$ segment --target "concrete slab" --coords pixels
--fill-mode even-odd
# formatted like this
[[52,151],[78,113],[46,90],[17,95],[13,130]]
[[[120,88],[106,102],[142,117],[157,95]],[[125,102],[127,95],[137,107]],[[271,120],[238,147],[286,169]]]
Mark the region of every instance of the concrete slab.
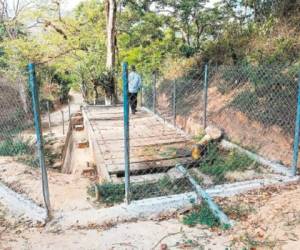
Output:
[[40,207],[30,200],[19,194],[10,189],[2,183],[0,181],[0,201],[8,210],[12,216],[17,218],[21,220],[27,221],[34,225],[43,225],[46,223],[47,219],[47,214],[46,209]]

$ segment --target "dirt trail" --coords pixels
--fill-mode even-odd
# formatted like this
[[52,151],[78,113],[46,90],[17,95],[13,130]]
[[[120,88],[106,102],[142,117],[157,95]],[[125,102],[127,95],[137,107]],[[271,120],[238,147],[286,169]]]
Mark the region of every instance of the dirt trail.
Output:
[[[0,205],[0,249],[56,249],[143,249],[163,249],[161,244],[165,244],[170,249],[203,249],[224,250],[227,246],[231,249],[299,249],[300,241],[300,188],[297,184],[282,188],[270,188],[250,192],[246,194],[224,199],[218,199],[217,203],[221,205],[224,210],[236,223],[233,229],[226,231],[218,229],[211,230],[202,226],[190,228],[181,224],[182,215],[161,221],[140,221],[116,225],[107,225],[103,228],[96,225],[91,225],[87,228],[73,227],[63,231],[56,225],[51,223],[44,227],[31,227],[26,223],[8,217],[4,208]],[[90,182],[87,178],[82,177],[81,172],[85,168],[87,159],[86,149],[81,149],[74,147],[74,158],[72,170],[72,174],[63,174],[49,170],[49,183],[52,205],[55,211],[69,211],[74,210],[78,211],[92,208],[91,204],[86,198],[86,189]],[[39,204],[42,204],[41,179],[39,170],[15,162],[10,158],[0,158],[0,180],[16,191],[25,194]],[[75,132],[73,140],[78,141],[85,137],[84,132]],[[61,126],[57,126],[57,135],[61,130]]]
[[177,218],[160,221],[141,221],[116,225],[110,225],[101,228],[91,224],[89,228],[71,228],[65,231],[61,231],[54,225],[50,225],[45,228],[28,228],[23,224],[15,224],[1,219],[3,212],[0,208],[0,249],[106,249],[152,249],[155,245],[157,249],[162,249],[160,244],[166,244],[169,249],[201,249],[224,250],[227,246],[231,249],[254,249],[258,250],[273,249],[299,249],[300,241],[300,188],[297,184],[282,188],[268,188],[264,190],[258,190],[234,197],[217,200],[235,222],[234,228],[228,231],[216,230],[210,230],[203,226],[199,226],[192,228],[183,225],[180,221],[181,215]]
[[[80,149],[74,146],[74,155],[75,157],[72,163],[73,174],[63,174],[51,169],[48,169],[50,198],[52,207],[55,211],[61,210],[65,211],[72,210],[78,210],[91,208],[92,206],[87,199],[87,188],[90,184],[89,180],[81,175],[83,170],[86,166],[86,162],[90,161],[89,149]],[[0,180],[15,191],[23,194],[43,207],[43,202],[40,169],[27,166],[21,163],[16,162],[13,158],[7,157],[0,157]],[[44,129],[44,133],[46,140],[52,140],[55,148],[57,143],[65,140],[67,125],[68,121],[66,120],[65,129],[65,135],[62,134],[62,122],[60,113],[60,109],[55,112],[51,113],[51,121],[56,126],[52,126],[52,134],[47,128],[47,124]],[[79,110],[83,102],[80,94],[71,92],[71,112],[73,113]],[[74,138],[75,144],[85,137],[85,132],[74,132]],[[68,110],[68,107],[63,107],[63,111],[67,114]],[[43,122],[47,121],[47,117],[43,117]],[[64,117],[68,120],[68,115]]]
[[44,249],[54,249],[58,250],[73,249],[86,249],[93,250],[104,249],[102,250],[117,249],[137,249],[142,250],[157,249],[161,249],[161,244],[167,244],[170,249],[202,249],[201,246],[210,249],[224,249],[227,240],[225,236],[220,236],[216,233],[200,227],[191,228],[182,225],[176,220],[171,220],[158,222],[152,221],[145,221],[134,223],[130,223],[122,224],[106,230],[98,229],[72,229],[62,232],[51,229],[16,229],[20,234],[16,237],[8,232],[6,232],[2,235],[0,245],[4,249],[18,249],[22,250],[29,249],[35,250]]

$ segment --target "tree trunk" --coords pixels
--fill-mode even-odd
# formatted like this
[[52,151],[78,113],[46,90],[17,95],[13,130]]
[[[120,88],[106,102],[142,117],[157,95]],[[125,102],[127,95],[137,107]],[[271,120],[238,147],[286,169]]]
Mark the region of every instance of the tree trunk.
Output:
[[109,73],[110,77],[110,81],[111,87],[110,85],[109,91],[106,91],[105,96],[105,104],[107,105],[111,105],[115,100],[115,87],[116,83],[115,76],[115,72],[116,50],[116,15],[117,7],[116,0],[106,0],[106,6],[107,28],[107,56],[106,67]]
[[28,111],[29,113],[29,109],[27,96],[26,89],[24,85],[24,81],[23,83],[22,79],[18,79],[18,89],[20,98],[23,106],[23,109],[27,115]]

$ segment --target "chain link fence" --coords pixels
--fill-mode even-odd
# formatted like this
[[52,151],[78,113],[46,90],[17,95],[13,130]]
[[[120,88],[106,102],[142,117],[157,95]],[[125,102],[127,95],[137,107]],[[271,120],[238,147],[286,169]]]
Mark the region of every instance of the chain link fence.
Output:
[[[28,70],[20,71],[2,71],[0,75],[0,163],[2,167],[1,181],[10,187],[15,191],[24,195],[29,192],[30,199],[34,199],[39,205],[46,207],[48,215],[50,214],[50,207],[47,175],[45,167],[52,164],[53,155],[43,147],[43,143],[50,138],[43,137],[41,127],[42,115],[40,111],[41,106],[37,82],[34,65],[30,64]],[[18,179],[18,183],[14,182],[13,175],[23,175],[23,178]],[[31,173],[31,169],[38,169],[37,176]],[[24,178],[32,178],[35,180],[29,180]],[[29,187],[27,183],[31,183]]]
[[125,201],[186,193],[194,190],[190,177],[203,188],[212,188],[218,185],[254,180],[277,180],[290,173],[298,147],[295,137],[295,126],[297,109],[298,79],[298,68],[269,65],[233,65],[211,66],[210,65],[179,72],[163,77],[155,74],[143,75],[143,87],[138,98],[140,106],[137,113],[131,112],[126,85],[128,76],[126,67],[123,75],[125,86],[123,91],[124,107],[116,106],[87,106],[85,112],[90,127],[89,131],[96,159],[101,182],[96,186],[100,201],[110,205]]
[[[188,192],[194,190],[186,176],[179,171],[176,165],[184,166],[192,177],[201,186],[207,188],[221,184],[260,179],[279,177],[272,169],[258,160],[260,155],[272,165],[273,163],[290,171],[294,152],[293,148],[297,105],[298,79],[298,68],[272,65],[223,65],[219,66],[208,66],[187,71],[183,75],[166,78],[160,77],[154,74],[143,77],[143,91],[140,97],[142,108],[137,115],[131,117],[130,126],[130,195],[133,200]],[[252,153],[251,157],[240,149]]]
[[231,141],[236,143],[273,161],[279,162],[287,166],[291,166],[293,153],[293,142],[294,138],[297,106],[298,74],[297,69],[292,69],[282,66],[267,65],[259,66],[243,65],[241,66],[223,66],[211,68],[209,76],[208,105],[208,114],[207,118],[208,124],[216,125],[223,129],[227,138]]
[[35,151],[36,151],[34,136],[34,125],[31,95],[27,86],[27,77],[26,72],[18,72],[13,76],[7,76],[2,74],[0,82],[0,114],[1,112],[0,121],[0,156],[9,156],[16,157],[18,161],[24,162],[34,167],[38,166],[38,163]]

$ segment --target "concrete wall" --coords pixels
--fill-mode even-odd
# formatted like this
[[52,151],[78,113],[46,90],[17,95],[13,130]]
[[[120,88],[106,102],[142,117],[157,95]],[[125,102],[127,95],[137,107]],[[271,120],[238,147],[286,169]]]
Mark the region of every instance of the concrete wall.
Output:
[[73,137],[72,132],[73,132],[72,128],[72,124],[70,121],[67,134],[63,151],[62,160],[62,173],[70,174],[71,167],[72,163],[72,153],[74,145]]
[[82,111],[83,116],[84,120],[84,127],[86,131],[89,143],[89,147],[91,151],[95,165],[97,170],[98,180],[101,183],[106,182],[110,182],[112,181],[107,169],[103,155],[98,144],[96,135],[90,122],[86,111],[85,109],[88,109],[88,107],[84,107]]

